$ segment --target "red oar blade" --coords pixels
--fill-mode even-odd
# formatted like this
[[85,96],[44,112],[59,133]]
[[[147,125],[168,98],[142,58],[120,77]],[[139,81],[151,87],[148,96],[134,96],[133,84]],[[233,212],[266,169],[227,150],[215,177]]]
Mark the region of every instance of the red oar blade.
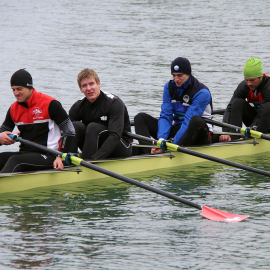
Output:
[[241,221],[249,217],[249,215],[239,215],[233,214],[216,209],[206,206],[202,206],[202,212],[199,214],[211,220],[218,221],[230,222],[233,223]]

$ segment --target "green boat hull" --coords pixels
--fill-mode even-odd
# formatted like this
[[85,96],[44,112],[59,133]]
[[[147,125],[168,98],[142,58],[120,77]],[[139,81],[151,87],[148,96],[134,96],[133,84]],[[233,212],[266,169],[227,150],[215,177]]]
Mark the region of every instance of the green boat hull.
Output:
[[[85,181],[94,181],[108,177],[112,182],[112,178],[98,172],[82,167],[73,167],[63,170],[53,170],[11,174],[0,174],[0,193],[6,193],[22,191],[36,188],[68,184]],[[164,169],[195,164],[207,161],[204,159],[200,158],[183,153],[177,152],[163,154],[143,156],[144,155],[123,159],[107,160],[95,162],[95,164],[103,168],[124,175],[131,175],[159,169]],[[246,156],[270,151],[270,142],[265,140],[251,140],[237,143],[216,144],[214,145],[198,147],[190,147],[189,149],[213,156],[225,159],[240,156]]]

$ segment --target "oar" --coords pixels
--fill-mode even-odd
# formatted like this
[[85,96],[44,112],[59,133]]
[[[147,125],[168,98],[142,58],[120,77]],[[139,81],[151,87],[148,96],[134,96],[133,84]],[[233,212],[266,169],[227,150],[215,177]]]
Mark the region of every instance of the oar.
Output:
[[[217,121],[210,119],[208,119],[204,118],[205,122],[218,126],[227,128],[235,131],[244,135],[247,128],[238,127],[233,125]],[[250,129],[249,130],[250,136],[254,138],[261,138],[266,140],[270,140],[270,136],[267,135],[257,131]]]
[[40,150],[43,152],[51,154],[55,156],[60,156],[63,160],[70,159],[71,163],[77,166],[82,166],[99,172],[112,177],[142,188],[182,203],[198,209],[202,210],[200,215],[211,220],[216,221],[234,222],[238,222],[245,219],[249,217],[249,215],[238,215],[229,213],[206,206],[200,205],[179,197],[173,194],[158,189],[135,180],[108,170],[87,162],[82,159],[75,156],[60,152],[46,147],[27,140],[21,138],[15,135],[9,135],[13,140],[17,141],[29,146]]
[[[181,152],[198,157],[223,164],[233,167],[259,174],[270,177],[270,172],[269,172],[252,167],[234,162],[216,157],[212,156],[179,146],[179,145],[174,144],[166,142],[167,149],[171,151],[180,152]],[[161,148],[161,146],[162,140],[157,140],[147,137],[142,136],[140,135],[125,131],[124,134],[134,139],[141,140],[146,142],[150,142],[151,144],[156,145],[160,148]]]
[[[220,109],[216,110],[213,110],[212,114],[214,115],[217,114],[223,115],[225,111],[225,109]],[[134,120],[130,120],[131,127],[132,126],[134,126]],[[157,118],[158,120],[158,117]]]
[[223,115],[224,114],[226,109],[219,109],[217,110],[213,110],[212,114],[215,115],[213,114],[218,114]]

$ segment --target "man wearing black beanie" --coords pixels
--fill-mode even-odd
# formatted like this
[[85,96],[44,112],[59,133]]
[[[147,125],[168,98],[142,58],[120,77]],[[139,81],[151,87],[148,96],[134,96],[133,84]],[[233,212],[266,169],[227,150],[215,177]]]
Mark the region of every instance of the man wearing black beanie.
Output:
[[[208,144],[211,142],[212,126],[207,124],[201,117],[212,118],[212,101],[211,94],[207,87],[196,79],[192,74],[191,69],[191,65],[188,59],[181,57],[177,57],[171,64],[171,73],[174,79],[167,82],[164,87],[163,98],[163,102],[161,108],[160,118],[158,119],[151,116],[145,113],[140,113],[135,116],[134,121],[135,129],[136,133],[144,136],[166,141],[167,140],[173,140],[173,143],[179,145],[184,146]],[[145,154],[151,153],[149,148],[142,148],[141,152]],[[161,150],[152,148],[152,153],[160,152]],[[166,143],[161,145],[164,145],[163,150],[166,150]]]
[[[71,152],[71,142],[75,135],[74,128],[66,112],[58,101],[51,97],[42,93],[36,91],[33,86],[32,76],[24,69],[20,69],[12,75],[10,82],[13,93],[17,101],[11,105],[6,115],[6,118],[0,128],[0,145],[9,145],[15,142],[7,135],[12,133],[13,129],[17,127],[20,133],[20,137],[51,148],[55,150],[61,150],[63,152]],[[19,152],[4,152],[0,153],[0,173],[7,173],[38,170],[50,168],[63,169],[63,163],[61,158],[42,153],[21,143]],[[63,137],[61,137],[61,130],[63,133]]]

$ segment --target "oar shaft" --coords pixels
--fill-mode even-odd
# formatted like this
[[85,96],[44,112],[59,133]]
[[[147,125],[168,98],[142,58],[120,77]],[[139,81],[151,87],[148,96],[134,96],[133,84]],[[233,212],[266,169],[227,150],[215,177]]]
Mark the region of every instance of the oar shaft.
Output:
[[216,121],[212,119],[204,118],[204,121],[210,124],[211,124],[222,127],[227,128],[232,130],[236,130],[234,131],[241,133],[241,127],[238,127],[230,124],[217,121]]
[[[218,115],[223,115],[225,111],[225,109],[217,109],[219,110],[214,110],[212,113],[213,115],[218,114],[216,115],[220,114]],[[134,120],[130,120],[131,127],[132,126],[134,126]]]
[[[265,171],[252,167],[234,162],[216,157],[212,156],[179,146],[170,143],[166,143],[168,149],[172,151],[176,151],[181,152],[198,157],[212,161],[241,169],[249,171],[255,173],[270,177],[270,172]],[[134,139],[145,141],[152,143],[152,144],[157,145],[158,141],[151,138],[146,137],[131,133],[132,132],[125,132],[126,135],[129,136]]]
[[[116,173],[100,167],[82,160],[80,163],[81,165],[93,170],[97,171],[101,173],[105,174],[123,181],[128,183],[134,185],[161,195],[174,200],[185,204],[196,208],[201,210],[201,206],[197,204],[179,197],[175,195],[153,187],[143,183],[122,175]],[[71,159],[73,158],[71,155]]]
[[[182,203],[198,209],[201,210],[201,206],[197,204],[187,200],[181,198],[175,195],[153,187],[125,176],[116,173],[87,162],[75,156],[70,156],[72,163],[77,165],[81,165],[88,168],[104,174],[118,179],[124,181],[128,183],[142,188],[153,192]],[[27,140],[23,139],[19,137],[13,137],[13,139],[17,141],[40,150],[43,152],[51,154],[55,156],[57,156],[62,157],[67,155],[63,153],[46,147]]]
[[187,153],[187,154],[199,157],[205,159],[206,159],[223,164],[245,170],[255,173],[270,177],[270,172],[265,171],[252,167],[234,162],[216,157],[205,154],[198,152],[185,148],[179,146],[178,148],[177,148],[179,152]]
[[[204,118],[205,122],[218,126],[226,128],[233,130],[237,131],[236,132],[244,134],[245,128],[240,127],[226,123],[221,122],[210,119]],[[250,130],[250,136],[254,138],[261,138],[266,140],[270,140],[270,136],[262,133],[255,130]]]
[[225,113],[226,109],[219,109],[217,110],[213,110],[212,114],[215,115],[213,114],[218,114],[223,115]]

